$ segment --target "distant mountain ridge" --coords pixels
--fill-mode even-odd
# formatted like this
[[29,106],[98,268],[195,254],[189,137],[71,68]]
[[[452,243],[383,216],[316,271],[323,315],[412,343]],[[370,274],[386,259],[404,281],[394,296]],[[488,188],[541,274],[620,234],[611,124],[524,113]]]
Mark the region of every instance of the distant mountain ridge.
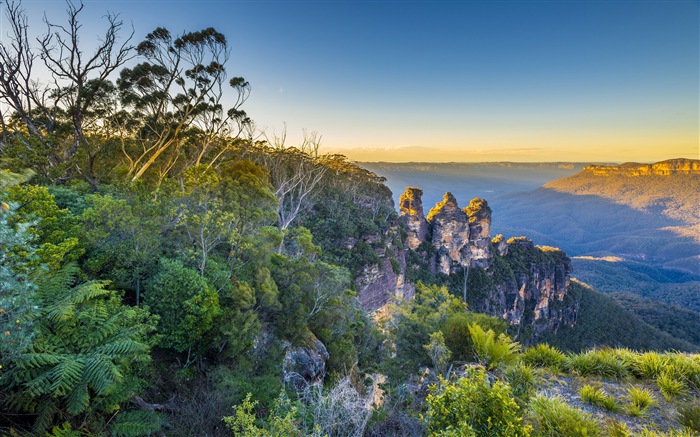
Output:
[[673,174],[700,174],[700,160],[696,160],[683,158],[677,158],[650,164],[642,164],[631,162],[621,164],[616,166],[612,165],[589,165],[583,168],[583,173],[591,173],[596,176],[609,176],[613,175],[632,176],[641,176],[654,175],[667,176]]

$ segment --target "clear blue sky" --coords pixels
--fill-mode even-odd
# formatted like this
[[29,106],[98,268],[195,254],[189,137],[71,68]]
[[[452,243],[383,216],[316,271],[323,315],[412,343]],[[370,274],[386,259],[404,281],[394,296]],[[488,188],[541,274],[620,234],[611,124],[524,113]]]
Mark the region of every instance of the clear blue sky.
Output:
[[[291,146],[305,128],[323,135],[322,151],[340,151],[357,160],[418,161],[653,161],[675,157],[699,158],[699,1],[563,1],[293,1],[85,1],[85,38],[96,36],[101,17],[108,9],[134,25],[137,40],[159,25],[176,32],[212,26],[226,35],[232,47],[229,74],[243,76],[252,84],[252,95],[244,108],[260,127],[279,132],[286,121]],[[63,1],[23,1],[38,31],[43,10],[56,22],[63,17]]]

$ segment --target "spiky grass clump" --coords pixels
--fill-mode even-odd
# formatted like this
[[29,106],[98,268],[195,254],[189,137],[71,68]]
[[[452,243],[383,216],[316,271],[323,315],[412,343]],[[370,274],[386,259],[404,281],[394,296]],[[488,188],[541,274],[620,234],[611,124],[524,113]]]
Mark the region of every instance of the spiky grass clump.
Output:
[[526,349],[522,355],[522,361],[534,367],[547,367],[559,371],[564,370],[566,366],[567,358],[565,354],[557,349],[545,343],[543,343]]
[[599,350],[592,350],[579,354],[571,356],[569,363],[571,370],[584,377],[593,375],[611,379],[623,379],[629,376],[629,369],[632,365],[627,361],[628,357],[626,354],[621,354],[612,349],[603,349]]
[[697,398],[693,402],[689,403],[679,406],[678,411],[677,419],[678,423],[684,427],[696,432],[700,432],[700,403]]
[[592,416],[580,410],[569,405],[560,398],[550,398],[542,396],[537,396],[531,401],[530,406],[529,422],[533,428],[533,435],[544,437],[558,437],[562,436],[573,437],[596,437],[606,435],[600,425],[594,420]]
[[531,398],[536,392],[537,388],[537,384],[535,372],[529,365],[522,363],[517,363],[508,367],[507,367],[504,373],[504,379],[511,387],[513,396],[520,407],[523,408],[528,404]]
[[682,379],[682,376],[677,374],[673,369],[668,367],[660,373],[656,379],[656,383],[665,399],[670,402],[673,399],[688,394],[688,389],[685,383]]
[[636,356],[632,364],[632,370],[634,375],[640,378],[655,379],[663,370],[665,366],[667,366],[669,361],[667,356],[662,355],[656,352],[645,352],[647,353],[640,354]]
[[650,407],[657,405],[657,401],[652,392],[646,388],[633,386],[628,389],[628,393],[626,397],[628,404],[626,408],[627,413],[632,416],[637,417],[645,416],[647,413]]
[[620,407],[613,396],[605,393],[601,386],[597,385],[587,385],[580,387],[579,393],[583,402],[602,407],[609,411],[615,412],[620,411]]

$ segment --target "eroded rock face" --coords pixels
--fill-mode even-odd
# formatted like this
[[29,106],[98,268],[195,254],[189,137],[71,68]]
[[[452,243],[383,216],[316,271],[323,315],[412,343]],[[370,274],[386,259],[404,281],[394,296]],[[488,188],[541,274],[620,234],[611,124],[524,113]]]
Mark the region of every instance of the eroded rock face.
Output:
[[490,229],[492,212],[485,199],[475,198],[470,201],[469,206],[464,210],[468,217],[469,229],[469,236],[468,253],[464,255],[468,260],[471,267],[486,268],[489,266],[492,259]]
[[700,160],[686,159],[681,158],[664,161],[651,164],[627,163],[615,166],[593,165],[586,166],[582,171],[591,173],[597,176],[623,175],[628,176],[643,176],[654,175],[667,176],[673,174],[695,174],[700,173]]
[[324,344],[310,333],[310,337],[303,346],[294,346],[288,345],[285,354],[283,368],[283,376],[285,383],[289,384],[297,391],[303,390],[314,384],[322,382],[326,372],[326,363],[330,356]]
[[432,243],[436,250],[435,266],[439,273],[448,274],[452,273],[462,266],[468,265],[464,255],[470,251],[467,247],[469,240],[469,226],[466,212],[460,209],[454,196],[449,192],[444,195],[443,201],[439,203],[429,212],[427,220],[432,229]]
[[416,250],[420,244],[426,241],[428,236],[428,224],[423,213],[422,196],[423,192],[419,188],[413,187],[408,187],[399,199],[400,218],[404,225],[407,233],[406,244],[411,249]]

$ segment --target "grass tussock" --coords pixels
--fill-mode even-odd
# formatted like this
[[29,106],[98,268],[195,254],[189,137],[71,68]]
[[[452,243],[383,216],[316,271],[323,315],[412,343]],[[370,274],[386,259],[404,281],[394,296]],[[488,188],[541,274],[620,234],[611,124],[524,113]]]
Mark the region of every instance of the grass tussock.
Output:
[[569,405],[560,398],[550,398],[542,396],[538,396],[533,399],[530,405],[530,412],[528,420],[533,429],[532,436],[549,437],[558,437],[562,436],[575,437],[597,437],[606,435],[600,424],[594,420],[592,416],[580,410]]
[[613,396],[606,393],[605,392],[600,385],[590,385],[586,384],[579,389],[579,394],[583,402],[598,406],[604,408],[609,411],[616,412],[620,411],[621,409],[620,405],[618,404]]

